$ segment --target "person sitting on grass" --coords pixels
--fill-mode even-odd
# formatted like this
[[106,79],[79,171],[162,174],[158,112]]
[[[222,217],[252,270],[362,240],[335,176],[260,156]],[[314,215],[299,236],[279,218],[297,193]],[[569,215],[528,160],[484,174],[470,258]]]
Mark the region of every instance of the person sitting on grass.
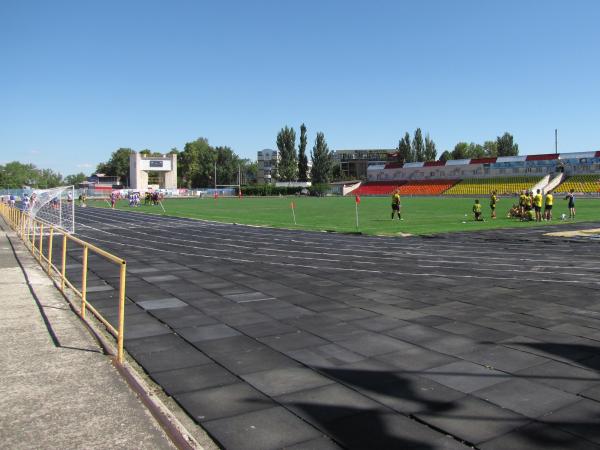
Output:
[[520,208],[518,204],[513,204],[511,208],[508,210],[507,214],[507,218],[519,218],[521,217]]
[[474,214],[474,220],[477,221],[484,221],[483,217],[482,216],[482,212],[481,205],[478,199],[476,199],[472,209]]

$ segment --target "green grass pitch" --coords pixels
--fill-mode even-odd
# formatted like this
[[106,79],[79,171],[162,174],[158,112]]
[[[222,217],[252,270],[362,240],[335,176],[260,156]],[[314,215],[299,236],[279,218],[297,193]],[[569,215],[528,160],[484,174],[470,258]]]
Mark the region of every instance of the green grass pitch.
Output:
[[[268,226],[280,228],[342,232],[360,232],[373,235],[426,234],[514,227],[544,226],[549,223],[520,222],[506,217],[507,211],[516,200],[512,198],[501,198],[498,207],[498,218],[491,221],[488,198],[481,197],[485,222],[474,222],[472,212],[473,198],[431,197],[402,197],[402,221],[390,219],[391,211],[391,199],[386,197],[362,197],[358,207],[359,223],[357,229],[354,196],[317,198],[309,197],[290,197],[268,198],[263,197],[182,199],[165,199],[163,203],[166,215],[211,220],[222,222]],[[577,222],[588,221],[600,221],[600,199],[577,199]],[[116,206],[121,209],[164,215],[160,206],[142,206],[130,209],[126,200],[120,200]],[[570,223],[559,219],[562,213],[568,214],[567,202],[558,196],[555,200],[553,224]],[[109,207],[106,201],[94,200],[89,206]],[[292,201],[295,205],[296,225],[294,223],[291,206]]]

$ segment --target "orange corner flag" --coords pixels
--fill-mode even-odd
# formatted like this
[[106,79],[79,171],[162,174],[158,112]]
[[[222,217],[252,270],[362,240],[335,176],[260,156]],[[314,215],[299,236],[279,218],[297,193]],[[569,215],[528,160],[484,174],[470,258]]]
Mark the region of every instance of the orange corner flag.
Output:
[[357,196],[356,194],[355,199],[356,204],[360,204],[361,200],[360,196],[358,194]]

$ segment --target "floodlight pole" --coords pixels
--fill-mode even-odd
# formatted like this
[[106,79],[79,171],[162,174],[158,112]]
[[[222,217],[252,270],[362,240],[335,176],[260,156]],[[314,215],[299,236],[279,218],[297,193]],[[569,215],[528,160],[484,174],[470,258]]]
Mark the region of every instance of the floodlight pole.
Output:
[[555,129],[555,154],[558,154],[557,149],[557,129]]
[[214,167],[214,188],[216,192],[217,186],[217,163],[215,160]]

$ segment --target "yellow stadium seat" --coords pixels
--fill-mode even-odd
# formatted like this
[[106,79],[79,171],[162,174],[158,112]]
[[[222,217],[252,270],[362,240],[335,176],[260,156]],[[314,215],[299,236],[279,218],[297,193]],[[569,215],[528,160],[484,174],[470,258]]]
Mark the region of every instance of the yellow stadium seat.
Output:
[[597,175],[578,175],[572,176],[568,178],[555,189],[555,191],[560,192],[569,192],[572,188],[575,192],[588,193],[593,193],[600,192],[600,175],[596,174]]
[[519,193],[524,190],[529,189],[541,180],[541,178],[533,177],[522,177],[504,177],[484,179],[465,179],[444,192],[444,195],[487,195],[494,191],[499,195],[511,195]]

